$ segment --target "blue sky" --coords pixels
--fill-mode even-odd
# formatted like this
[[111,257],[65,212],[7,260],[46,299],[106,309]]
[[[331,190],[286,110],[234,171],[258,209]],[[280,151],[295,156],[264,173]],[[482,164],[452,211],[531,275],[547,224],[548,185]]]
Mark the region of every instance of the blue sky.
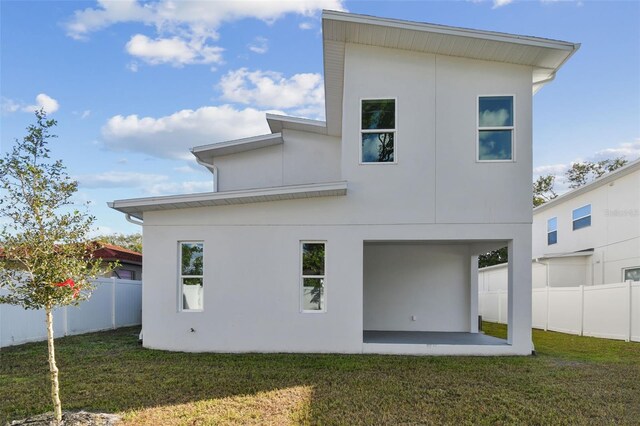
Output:
[[323,119],[322,47],[320,29],[320,9],[344,9],[356,13],[543,37],[582,43],[581,49],[561,70],[555,80],[534,96],[534,166],[536,173],[560,173],[573,161],[625,155],[632,160],[640,155],[640,2],[590,1],[418,1],[404,2],[317,0],[269,2],[139,2],[0,1],[0,6],[0,92],[3,107],[0,117],[0,151],[4,154],[33,120],[32,108],[43,105],[59,123],[53,148],[53,158],[62,158],[70,174],[80,182],[78,201],[90,201],[100,232],[135,232],[139,229],[125,221],[123,215],[106,207],[108,200],[211,190],[210,174],[195,164],[187,149],[192,146],[269,132],[263,114],[268,111]]

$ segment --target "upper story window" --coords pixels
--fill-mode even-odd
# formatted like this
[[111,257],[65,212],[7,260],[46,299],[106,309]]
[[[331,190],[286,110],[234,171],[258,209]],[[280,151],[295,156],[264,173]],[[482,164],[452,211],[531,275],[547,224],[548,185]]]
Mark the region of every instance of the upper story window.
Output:
[[573,230],[575,230],[591,226],[591,205],[589,204],[582,207],[575,209],[572,214],[573,224]]
[[302,286],[301,291],[301,308],[303,312],[326,312],[325,291],[325,242],[301,242],[301,282]]
[[550,218],[547,222],[547,241],[548,245],[556,244],[557,242],[557,217],[552,217],[554,218]]
[[179,268],[180,306],[182,311],[201,311],[203,307],[203,242],[179,242]]
[[367,99],[362,101],[361,108],[361,133],[360,160],[362,164],[389,163],[396,163],[395,145],[396,133],[396,99]]
[[478,161],[513,161],[514,157],[514,96],[482,96],[478,98],[478,140],[477,157]]

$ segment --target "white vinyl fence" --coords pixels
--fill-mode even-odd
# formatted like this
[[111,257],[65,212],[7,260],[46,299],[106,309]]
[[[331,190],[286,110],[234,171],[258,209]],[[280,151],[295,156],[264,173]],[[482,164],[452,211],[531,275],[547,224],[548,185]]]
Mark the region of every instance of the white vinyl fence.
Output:
[[[579,335],[640,342],[640,283],[628,281],[627,282],[592,286],[536,288],[532,290],[532,324],[535,328]],[[479,292],[479,314],[487,321],[502,323],[507,323],[507,295],[505,290]]]
[[[95,288],[89,300],[83,302],[77,307],[72,306],[59,308],[54,311],[54,333],[55,337],[77,334],[141,324],[142,281],[124,280],[112,278],[102,278],[94,281]],[[1,304],[0,309],[0,348],[35,341],[46,340],[45,310],[26,310],[16,306]]]

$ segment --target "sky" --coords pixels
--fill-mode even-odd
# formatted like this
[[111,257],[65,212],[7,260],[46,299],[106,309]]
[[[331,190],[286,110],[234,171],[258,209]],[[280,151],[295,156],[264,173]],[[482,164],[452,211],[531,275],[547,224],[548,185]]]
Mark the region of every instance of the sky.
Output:
[[580,43],[582,47],[559,72],[555,80],[534,95],[533,130],[534,174],[561,174],[573,162],[623,156],[630,160],[640,157],[640,1],[473,0],[469,1],[366,1],[310,0],[269,2],[225,1],[44,1],[0,1],[0,155],[6,154],[34,120],[33,110],[42,106],[57,123],[51,157],[62,159],[70,175],[80,183],[76,202],[90,202],[90,212],[97,217],[95,234],[139,232],[140,228],[126,221],[123,214],[107,208],[108,200],[208,191],[212,189],[211,173],[195,163],[189,147],[269,133],[264,113],[271,112],[318,119],[324,119],[321,14],[322,8],[392,18],[542,37]]

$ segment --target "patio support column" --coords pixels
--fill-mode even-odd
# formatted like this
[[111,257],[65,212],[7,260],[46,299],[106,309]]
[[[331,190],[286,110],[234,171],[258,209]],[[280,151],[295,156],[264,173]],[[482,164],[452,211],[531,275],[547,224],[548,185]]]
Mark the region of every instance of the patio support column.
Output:
[[478,290],[478,255],[471,255],[470,258],[470,333],[478,333],[478,297],[479,299]]
[[532,306],[531,267],[531,227],[525,228],[525,232],[519,232],[516,237],[508,242],[508,343],[513,345],[515,351],[520,354],[530,354],[532,349],[532,337],[531,324]]

